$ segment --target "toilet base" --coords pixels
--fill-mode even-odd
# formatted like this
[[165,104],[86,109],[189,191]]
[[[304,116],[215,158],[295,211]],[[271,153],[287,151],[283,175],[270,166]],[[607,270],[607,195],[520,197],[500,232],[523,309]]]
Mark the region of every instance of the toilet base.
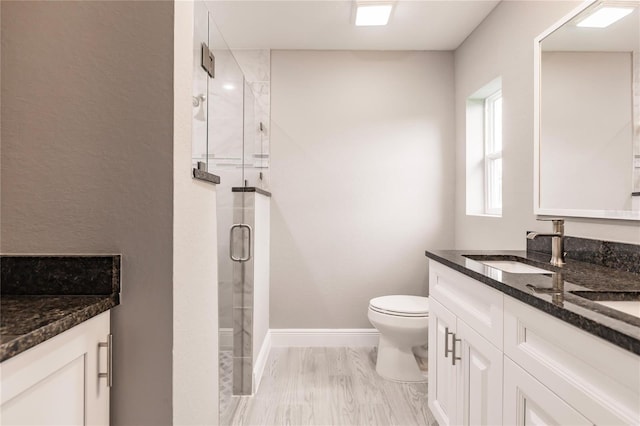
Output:
[[411,347],[399,347],[391,343],[384,337],[380,336],[378,348],[376,367],[376,372],[382,377],[389,380],[399,382],[427,382],[427,377],[420,371]]

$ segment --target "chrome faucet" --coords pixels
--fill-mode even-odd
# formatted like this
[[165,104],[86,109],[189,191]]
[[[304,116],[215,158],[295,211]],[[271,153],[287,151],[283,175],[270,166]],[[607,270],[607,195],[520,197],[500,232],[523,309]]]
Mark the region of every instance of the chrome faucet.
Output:
[[564,219],[547,219],[549,220],[539,219],[545,221],[552,221],[553,225],[553,233],[543,233],[531,232],[527,234],[527,238],[532,240],[538,237],[552,237],[552,255],[550,263],[555,266],[561,266],[565,264],[564,255],[565,257],[564,246]]

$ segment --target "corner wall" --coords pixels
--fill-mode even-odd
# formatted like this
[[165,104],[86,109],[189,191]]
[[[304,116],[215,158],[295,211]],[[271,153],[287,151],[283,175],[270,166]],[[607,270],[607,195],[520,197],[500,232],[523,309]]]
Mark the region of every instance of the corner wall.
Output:
[[174,84],[173,235],[173,424],[182,426],[191,425],[218,425],[218,286],[216,186],[192,178],[192,95],[193,66],[200,66],[194,62],[193,30],[194,26],[194,3],[189,1],[175,1],[174,54]]
[[2,2],[1,32],[2,43],[1,190],[1,250],[5,253],[122,253],[122,303],[112,311],[111,329],[114,336],[114,386],[111,393],[111,425],[159,425],[172,423],[173,263],[173,52],[174,2]]
[[[524,249],[526,230],[550,231],[550,224],[537,221],[533,212],[533,48],[534,38],[577,6],[581,2],[555,1],[502,1],[455,52],[456,164],[456,184],[455,245],[457,249]],[[484,85],[502,75],[503,111],[503,216],[499,218],[467,216],[465,212],[465,106],[467,97]],[[565,228],[567,235],[640,244],[640,227],[638,222],[589,219],[567,218]]]
[[427,295],[427,262],[423,252],[427,248],[449,248],[453,245],[454,129],[453,54],[448,52],[324,51],[271,51],[271,189],[272,195],[270,328],[371,328],[367,315],[368,300],[374,297],[392,294]]

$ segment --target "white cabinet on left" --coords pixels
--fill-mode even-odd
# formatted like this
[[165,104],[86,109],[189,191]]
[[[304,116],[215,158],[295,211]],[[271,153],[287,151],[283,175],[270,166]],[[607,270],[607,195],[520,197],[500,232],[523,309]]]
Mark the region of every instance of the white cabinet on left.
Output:
[[1,391],[0,396],[0,422],[3,426],[18,425],[109,425],[109,389],[108,384],[109,352],[111,348],[106,345],[110,331],[110,314],[108,310],[0,364]]
[[429,376],[428,402],[434,416],[440,425],[502,425],[502,405],[503,355],[501,348],[503,341],[503,326],[502,319],[503,297],[499,292],[432,261],[430,265],[430,305],[429,328]]

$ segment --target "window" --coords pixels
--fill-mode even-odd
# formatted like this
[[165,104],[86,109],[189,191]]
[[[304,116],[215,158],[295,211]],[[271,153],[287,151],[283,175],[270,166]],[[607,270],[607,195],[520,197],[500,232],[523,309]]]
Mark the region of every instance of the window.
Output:
[[501,89],[484,99],[484,125],[485,129],[484,142],[484,176],[485,214],[496,215],[501,215],[502,211],[502,96]]
[[466,104],[466,211],[468,215],[487,216],[502,216],[502,171],[503,167],[502,156],[502,117],[503,101],[501,87],[501,79],[497,78],[484,86],[469,97]]

